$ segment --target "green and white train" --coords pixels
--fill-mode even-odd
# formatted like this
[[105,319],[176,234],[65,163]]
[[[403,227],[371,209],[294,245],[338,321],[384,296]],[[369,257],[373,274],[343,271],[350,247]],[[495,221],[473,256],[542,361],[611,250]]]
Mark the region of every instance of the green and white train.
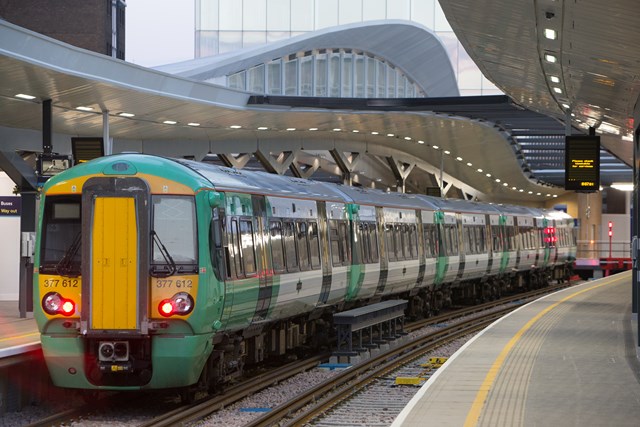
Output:
[[365,189],[140,154],[120,154],[81,164],[48,180],[41,195],[34,282],[34,304],[46,363],[56,386],[98,390],[124,390],[178,388],[192,393],[197,387],[213,390],[242,373],[244,367],[293,351],[322,345],[332,330],[332,313],[394,297],[409,299],[408,316],[426,316],[456,301],[468,303],[490,299],[513,289],[544,286],[549,280],[567,278],[576,250],[573,219],[565,213],[514,206],[501,206]]

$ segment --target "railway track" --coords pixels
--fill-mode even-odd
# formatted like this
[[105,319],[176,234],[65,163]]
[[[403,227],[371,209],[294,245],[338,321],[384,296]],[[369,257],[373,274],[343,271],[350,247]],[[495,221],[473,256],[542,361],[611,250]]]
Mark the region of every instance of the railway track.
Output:
[[[497,319],[516,309],[519,305],[515,305],[469,320],[444,327],[438,331],[412,341],[403,343],[387,352],[367,360],[312,388],[306,393],[287,403],[276,408],[247,425],[251,427],[266,427],[278,424],[288,426],[303,425],[331,408],[348,397],[359,391],[370,382],[382,376],[388,375],[391,371],[452,340],[478,332]],[[291,414],[302,410],[302,413],[291,418]]]
[[[405,330],[410,332],[434,325],[440,325],[437,331],[395,347],[388,351],[337,374],[332,378],[299,395],[297,399],[272,409],[269,413],[250,422],[248,426],[265,426],[280,423],[287,425],[295,425],[316,417],[318,413],[326,412],[327,408],[364,387],[375,379],[386,375],[398,365],[400,360],[412,360],[444,343],[480,330],[498,318],[524,304],[532,299],[568,286],[564,284],[515,295],[476,306],[463,308],[411,323],[406,325]],[[209,397],[188,405],[181,405],[165,413],[139,425],[143,427],[153,427],[183,425],[206,417],[270,386],[279,383],[300,373],[314,368],[329,357],[329,352],[308,359],[294,362],[249,379],[226,389],[223,394]],[[72,420],[85,419],[92,410],[84,407],[56,414],[32,424],[28,427],[61,425]],[[293,420],[282,421],[310,403],[314,410],[295,417]],[[464,317],[474,315],[483,311],[491,312],[467,321],[457,321]],[[510,306],[500,308],[506,304]]]

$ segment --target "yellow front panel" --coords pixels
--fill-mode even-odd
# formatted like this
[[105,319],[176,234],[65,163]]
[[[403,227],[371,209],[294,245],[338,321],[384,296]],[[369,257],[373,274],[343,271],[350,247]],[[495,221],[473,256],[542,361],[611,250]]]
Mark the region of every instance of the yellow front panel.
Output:
[[94,202],[94,214],[92,228],[92,258],[91,329],[136,329],[138,300],[137,273],[138,234],[134,199],[121,197],[97,197]]

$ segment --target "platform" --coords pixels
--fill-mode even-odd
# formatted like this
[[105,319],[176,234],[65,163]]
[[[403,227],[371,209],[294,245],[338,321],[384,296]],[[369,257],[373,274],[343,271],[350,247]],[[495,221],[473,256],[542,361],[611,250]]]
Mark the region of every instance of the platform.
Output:
[[35,320],[32,318],[19,318],[18,301],[0,301],[0,359],[14,355],[39,349],[40,347],[40,337]]
[[421,389],[394,421],[393,427],[434,425],[441,426],[634,426],[640,425],[640,364],[637,357],[636,321],[631,314],[631,272],[624,272],[567,289],[542,298],[525,306],[496,322],[460,349]]

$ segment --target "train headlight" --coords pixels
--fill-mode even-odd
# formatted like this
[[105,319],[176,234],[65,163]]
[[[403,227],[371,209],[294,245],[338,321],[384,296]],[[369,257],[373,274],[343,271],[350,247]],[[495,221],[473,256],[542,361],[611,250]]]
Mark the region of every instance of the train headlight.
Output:
[[193,310],[194,304],[193,298],[188,293],[182,292],[174,295],[172,298],[163,300],[159,303],[158,310],[161,315],[165,317],[169,317],[173,315],[187,315]]
[[55,292],[51,292],[46,294],[42,300],[42,304],[43,310],[47,313],[51,315],[61,314],[65,316],[72,316],[75,312],[75,304],[73,300],[63,298],[59,293]]

